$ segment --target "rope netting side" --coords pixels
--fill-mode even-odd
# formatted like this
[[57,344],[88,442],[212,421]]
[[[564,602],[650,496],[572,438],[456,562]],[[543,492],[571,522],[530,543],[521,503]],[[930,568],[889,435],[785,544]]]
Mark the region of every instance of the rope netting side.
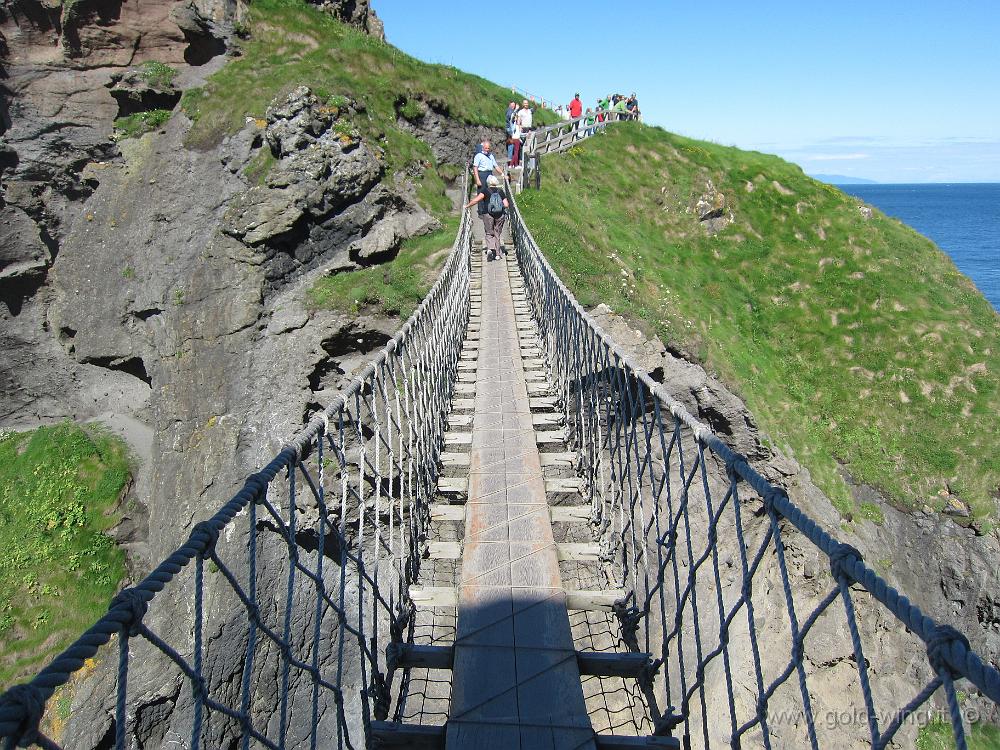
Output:
[[[655,669],[640,681],[656,733],[681,735],[694,747],[888,746],[940,690],[958,748],[967,746],[956,683],[1000,703],[1000,672],[977,656],[962,633],[933,621],[868,567],[857,550],[836,540],[790,500],[785,490],[768,482],[629,358],[582,308],[548,264],[514,204],[511,210],[515,249],[570,437],[590,493],[593,530],[605,553],[608,586],[627,592],[615,607],[621,649],[652,653]],[[882,661],[876,633],[899,640],[906,662]]]
[[189,747],[365,747],[370,741],[370,723],[405,707],[407,675],[393,660],[399,643],[413,643],[415,606],[409,597],[409,584],[418,581],[450,401],[470,308],[470,215],[465,212],[450,256],[427,297],[378,356],[260,471],[248,477],[242,490],[207,520],[197,523],[186,541],[141,582],[117,595],[104,616],[29,682],[0,695],[0,735],[6,747],[60,747],[38,728],[48,699],[109,642],[117,637],[118,674],[104,709],[113,718],[109,735],[115,748],[133,746],[138,728],[137,707],[149,694],[143,670],[157,664],[162,680],[179,686],[163,731]]

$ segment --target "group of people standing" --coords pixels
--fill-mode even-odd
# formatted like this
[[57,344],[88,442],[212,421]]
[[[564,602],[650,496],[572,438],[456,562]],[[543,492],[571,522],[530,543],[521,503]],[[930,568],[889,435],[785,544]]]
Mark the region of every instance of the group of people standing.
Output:
[[524,99],[520,108],[513,100],[509,103],[506,115],[506,125],[508,165],[512,167],[519,167],[524,143],[529,133],[534,129],[533,120],[533,111],[528,100]]
[[595,107],[587,107],[585,111],[579,93],[575,94],[574,99],[566,106],[559,105],[556,109],[556,114],[566,120],[570,120],[585,117],[584,124],[588,129],[587,134],[592,135],[596,123],[601,123],[610,118],[617,120],[628,119],[641,120],[641,113],[636,95],[634,91],[629,98],[622,94],[610,94],[603,98],[598,100]]

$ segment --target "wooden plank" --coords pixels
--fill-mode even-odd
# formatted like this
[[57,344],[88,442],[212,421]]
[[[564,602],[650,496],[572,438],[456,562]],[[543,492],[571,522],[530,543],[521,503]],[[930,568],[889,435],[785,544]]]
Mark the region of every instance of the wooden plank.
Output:
[[679,738],[648,736],[637,736],[639,737],[595,734],[594,738],[598,750],[633,750],[637,748],[643,748],[665,750],[680,750],[681,746]]
[[554,413],[541,413],[532,415],[532,423],[535,428],[548,426],[563,425],[563,414]]
[[536,443],[541,444],[558,444],[565,443],[566,439],[565,430],[561,429],[554,430],[536,431]]
[[399,667],[410,668],[441,669],[452,669],[454,656],[454,646],[445,646],[406,644],[396,644],[397,655],[396,662]]
[[574,467],[578,459],[578,452],[573,451],[571,452],[539,452],[541,467]]
[[437,541],[428,543],[428,555],[429,559],[439,559],[456,560],[462,557],[462,546],[461,542],[453,541]]
[[591,505],[576,505],[574,506],[550,506],[550,516],[553,523],[560,522],[589,522],[591,517],[592,509]]
[[443,750],[445,746],[447,728],[444,726],[418,725],[372,720],[371,725],[372,736],[376,747],[381,748],[411,748],[415,750]]
[[558,400],[552,396],[538,396],[529,398],[529,407],[532,409],[554,409],[558,407]]
[[545,488],[547,493],[565,493],[582,492],[584,483],[582,478],[578,477],[570,477],[566,478],[553,478],[545,480]]
[[599,652],[577,651],[577,661],[579,670],[582,675],[609,677],[638,678],[651,663],[651,655],[643,652]]
[[446,586],[439,587],[431,586],[410,586],[409,590],[410,598],[417,607],[433,607],[456,608],[458,600],[457,591],[454,587]]
[[599,545],[595,543],[557,543],[557,553],[559,561],[573,561],[594,562],[599,561],[601,549]]
[[599,591],[593,590],[578,590],[566,592],[566,607],[571,610],[598,611],[610,612],[616,602],[625,598],[626,592],[621,589]]
[[465,507],[461,505],[435,504],[430,506],[431,521],[455,521],[464,522],[465,518]]
[[438,492],[444,494],[466,494],[468,490],[468,479],[463,477],[439,477],[437,485]]

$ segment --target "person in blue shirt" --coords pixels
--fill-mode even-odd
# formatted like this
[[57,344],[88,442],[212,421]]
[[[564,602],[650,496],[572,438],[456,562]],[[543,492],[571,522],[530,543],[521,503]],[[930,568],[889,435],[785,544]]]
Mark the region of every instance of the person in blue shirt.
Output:
[[[481,145],[481,150],[473,157],[473,174],[476,185],[477,191],[485,195],[485,189],[488,177],[493,174],[503,175],[492,152],[492,145],[490,141],[486,140]],[[479,209],[479,213],[483,213],[485,204],[480,202]]]

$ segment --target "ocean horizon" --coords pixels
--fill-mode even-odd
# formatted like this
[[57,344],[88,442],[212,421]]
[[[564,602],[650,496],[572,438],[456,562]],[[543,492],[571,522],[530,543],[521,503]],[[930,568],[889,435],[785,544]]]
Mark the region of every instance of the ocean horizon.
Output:
[[969,277],[996,310],[1000,312],[1000,182],[974,183],[953,182],[949,183],[885,183],[836,185],[840,190],[863,200],[890,216],[898,219],[930,239],[949,255],[960,271]]

